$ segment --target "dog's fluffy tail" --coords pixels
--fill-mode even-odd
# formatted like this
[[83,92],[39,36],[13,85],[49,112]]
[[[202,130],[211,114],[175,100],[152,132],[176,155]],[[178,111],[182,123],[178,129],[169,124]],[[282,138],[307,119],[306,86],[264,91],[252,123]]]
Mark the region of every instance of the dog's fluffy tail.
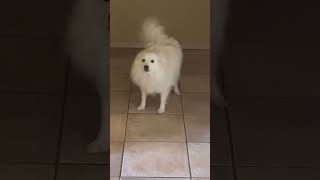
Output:
[[162,44],[168,41],[169,39],[168,35],[166,34],[163,26],[159,24],[158,20],[156,18],[152,17],[149,17],[144,20],[142,27],[141,37],[145,47],[147,47],[156,44]]

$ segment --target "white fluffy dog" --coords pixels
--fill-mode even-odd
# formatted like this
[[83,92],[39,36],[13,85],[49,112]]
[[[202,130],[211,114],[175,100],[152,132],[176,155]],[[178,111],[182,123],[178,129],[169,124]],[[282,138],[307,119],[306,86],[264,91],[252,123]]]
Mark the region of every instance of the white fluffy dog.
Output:
[[182,61],[183,56],[182,49],[178,41],[172,37],[170,37],[165,33],[163,25],[162,27],[155,18],[147,18],[144,22],[142,26],[142,39],[144,42],[144,49],[136,55],[135,59],[132,65],[131,74],[131,78],[134,84],[140,88],[141,92],[141,105],[136,109],[141,110],[145,109],[146,103],[146,99],[147,95],[160,94],[160,106],[157,113],[161,113],[165,112],[165,106],[167,102],[167,98],[173,88],[175,94],[180,95],[178,83]]
[[108,3],[101,0],[75,0],[73,6],[70,18],[68,23],[66,40],[67,46],[67,51],[71,56],[71,63],[88,79],[89,79],[98,91],[100,97],[101,111],[101,126],[96,139],[88,147],[89,152],[106,152],[109,142],[108,135],[109,131],[108,122],[109,117],[108,94],[109,89],[107,87],[108,67],[107,63],[108,51],[107,27],[108,23]]

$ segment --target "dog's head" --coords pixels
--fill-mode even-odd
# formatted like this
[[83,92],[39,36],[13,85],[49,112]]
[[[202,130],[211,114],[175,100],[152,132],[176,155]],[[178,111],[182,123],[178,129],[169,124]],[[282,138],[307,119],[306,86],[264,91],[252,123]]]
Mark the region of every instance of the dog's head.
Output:
[[136,56],[135,61],[134,63],[136,68],[137,68],[145,73],[149,73],[150,74],[154,73],[159,70],[159,58],[155,53],[149,52],[141,52]]

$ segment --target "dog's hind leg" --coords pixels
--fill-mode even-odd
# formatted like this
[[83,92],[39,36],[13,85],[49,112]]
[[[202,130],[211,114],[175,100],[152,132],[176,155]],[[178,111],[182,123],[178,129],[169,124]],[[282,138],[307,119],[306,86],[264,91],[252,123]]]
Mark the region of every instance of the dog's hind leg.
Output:
[[179,88],[179,86],[177,82],[173,87],[174,93],[177,95],[181,95]]

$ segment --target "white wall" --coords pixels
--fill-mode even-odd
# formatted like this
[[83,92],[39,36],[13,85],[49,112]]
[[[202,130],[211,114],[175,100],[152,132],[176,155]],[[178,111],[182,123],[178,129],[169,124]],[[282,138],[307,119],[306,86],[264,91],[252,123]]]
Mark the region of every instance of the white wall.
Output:
[[210,0],[111,0],[110,5],[110,23],[111,27],[110,38],[110,47],[140,47],[141,45],[139,38],[139,32],[141,24],[144,18],[148,16],[156,16],[165,27],[168,33],[178,39],[184,48],[197,48],[205,49],[210,48]]

